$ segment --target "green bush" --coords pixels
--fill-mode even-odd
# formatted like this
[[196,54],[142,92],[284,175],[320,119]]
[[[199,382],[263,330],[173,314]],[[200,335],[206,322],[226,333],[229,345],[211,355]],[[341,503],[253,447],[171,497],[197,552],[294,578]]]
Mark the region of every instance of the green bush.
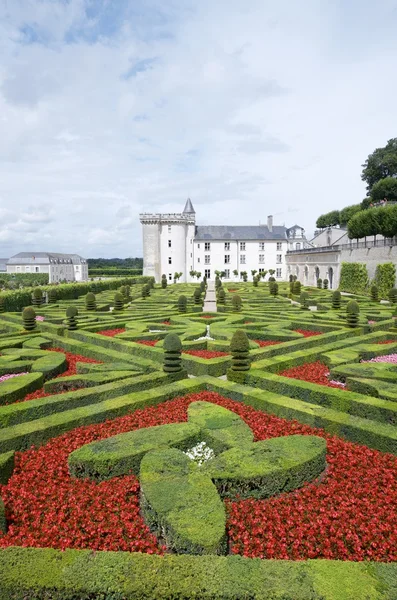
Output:
[[341,307],[341,293],[338,291],[334,291],[332,295],[332,308],[335,310],[339,310]]
[[303,291],[300,295],[300,300],[301,308],[304,309],[308,310],[309,308],[309,296],[308,292]]
[[294,295],[300,295],[301,291],[301,285],[300,281],[296,280],[294,282],[293,291]]
[[78,313],[78,309],[74,306],[69,306],[66,311],[66,313],[67,329],[71,331],[77,330],[78,326],[77,319]]
[[[393,304],[397,303],[397,289],[393,287],[394,288],[391,288],[388,295],[389,301]],[[1,311],[1,304],[0,306],[0,313]],[[1,299],[0,301],[1,303]]]
[[253,285],[254,287],[258,287],[259,279],[259,277],[258,276],[254,276],[253,279]]
[[372,285],[370,291],[370,293],[372,301],[377,302],[379,302],[379,295],[378,288],[376,285]]
[[150,292],[151,288],[149,284],[147,284],[142,287],[142,291],[141,294],[143,299],[145,299],[150,296]]
[[366,265],[361,263],[342,263],[339,287],[341,291],[352,293],[364,293],[367,289],[369,280]]
[[202,304],[201,297],[201,292],[200,288],[195,288],[194,293],[194,302],[196,306],[200,306]]
[[43,290],[40,288],[35,288],[32,293],[32,302],[33,306],[39,306],[43,304],[44,299],[43,294]]
[[5,311],[5,300],[4,296],[0,294],[0,313],[4,313]]
[[246,334],[243,330],[236,330],[231,340],[230,347],[230,351],[232,355],[232,364],[231,369],[234,371],[246,371],[250,369],[250,360],[249,355],[250,345],[249,340]]
[[270,282],[269,287],[269,291],[271,295],[276,296],[278,295],[278,284],[275,282]]
[[31,307],[26,307],[22,312],[22,316],[23,326],[26,331],[31,331],[35,330],[37,326],[36,319],[36,315],[35,310]]
[[91,311],[95,311],[97,307],[96,304],[96,298],[94,293],[90,292],[85,296],[85,304],[86,310]]
[[318,278],[317,281],[317,288],[322,289],[322,283],[323,283],[321,278]]
[[218,295],[217,300],[220,305],[224,305],[226,300],[226,296],[225,291],[223,287],[221,287],[218,292]]
[[346,318],[347,324],[348,326],[353,328],[358,326],[359,318],[359,306],[357,302],[353,300],[352,300],[348,302],[346,310]]
[[328,289],[329,285],[329,281],[328,279],[324,279],[323,282],[323,289]]
[[48,303],[53,304],[57,302],[57,292],[55,288],[53,287],[51,287],[48,291]]
[[394,264],[390,262],[391,263],[386,263],[378,264],[376,268],[375,275],[373,282],[378,288],[381,298],[387,298],[389,294],[390,290],[394,288],[396,281],[396,269]]
[[167,278],[165,274],[163,274],[161,278],[161,285],[162,289],[166,289],[168,285]]
[[163,368],[164,372],[169,373],[174,373],[182,371],[182,362],[181,358],[182,346],[180,339],[176,333],[170,333],[165,336],[163,344],[164,354],[164,364]]
[[237,312],[241,311],[242,303],[241,297],[239,295],[235,294],[232,298],[232,306],[234,311]]
[[177,304],[179,313],[186,313],[187,311],[187,299],[185,295],[180,295],[182,296],[179,296]]
[[124,299],[123,295],[119,292],[116,292],[115,296],[114,297],[114,311],[121,312],[119,311],[123,311],[124,307]]

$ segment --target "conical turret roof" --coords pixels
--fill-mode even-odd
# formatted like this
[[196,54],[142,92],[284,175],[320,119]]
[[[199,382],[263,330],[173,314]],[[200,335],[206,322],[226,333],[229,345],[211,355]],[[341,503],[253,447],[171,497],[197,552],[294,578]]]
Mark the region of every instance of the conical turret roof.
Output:
[[195,214],[195,210],[194,209],[191,201],[190,198],[188,198],[185,205],[183,212],[183,214]]

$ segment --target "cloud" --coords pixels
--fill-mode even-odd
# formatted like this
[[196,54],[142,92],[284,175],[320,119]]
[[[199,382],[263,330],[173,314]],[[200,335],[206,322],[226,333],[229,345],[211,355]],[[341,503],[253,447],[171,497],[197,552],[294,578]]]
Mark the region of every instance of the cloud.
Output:
[[[396,134],[395,102],[397,83],[390,75],[397,49],[395,1],[353,2],[346,6],[321,0],[306,0],[303,6],[284,0],[274,3],[267,0],[238,1],[126,0],[12,0],[0,5],[0,256],[27,250],[74,251],[86,256],[142,255],[140,211],[182,211],[187,195],[192,198],[199,224],[255,224],[273,211],[276,223],[300,224],[308,231],[313,230],[317,214],[362,200],[366,191],[360,178],[361,166],[368,154]],[[381,81],[387,81],[387,93],[379,90]]]

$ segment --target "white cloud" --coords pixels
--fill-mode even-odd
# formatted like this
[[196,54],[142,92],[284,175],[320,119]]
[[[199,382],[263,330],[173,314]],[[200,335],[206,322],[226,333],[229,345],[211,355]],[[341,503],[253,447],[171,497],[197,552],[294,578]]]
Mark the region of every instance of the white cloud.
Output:
[[391,0],[380,0],[376,5],[354,0],[347,6],[312,0],[299,4],[284,0],[272,4],[269,0],[203,2],[150,0],[116,4],[106,0],[14,0],[0,10],[0,256],[33,249],[78,252],[87,256],[142,255],[139,211],[181,211],[187,196],[192,198],[199,223],[255,223],[274,212],[276,223],[297,223],[312,231],[317,214],[361,200],[365,194],[360,165],[371,151],[396,135],[397,119],[395,109],[397,83],[391,75],[395,62],[397,13]]

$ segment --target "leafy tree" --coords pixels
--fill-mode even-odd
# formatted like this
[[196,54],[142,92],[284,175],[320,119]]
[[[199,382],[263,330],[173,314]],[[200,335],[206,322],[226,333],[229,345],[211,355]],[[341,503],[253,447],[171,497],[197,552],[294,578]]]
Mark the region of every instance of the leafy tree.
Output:
[[385,199],[389,201],[397,201],[397,178],[393,177],[388,177],[379,181],[373,185],[371,192],[371,198],[373,202],[379,202]]
[[362,208],[360,204],[353,204],[355,205],[350,205],[344,208],[340,211],[339,216],[340,225],[347,225],[347,224],[353,216],[359,212]]
[[255,270],[254,268],[252,271],[251,269],[251,274],[253,278],[254,278],[257,272],[256,268]]
[[234,270],[233,271],[233,275],[237,277],[238,275],[239,274],[237,269],[236,269]]
[[316,225],[317,228],[322,229],[329,227],[335,226],[340,224],[340,214],[338,210],[335,210],[320,216],[317,220]]
[[362,164],[363,169],[361,179],[366,182],[367,186],[368,195],[370,195],[374,185],[382,179],[397,176],[397,138],[391,138],[387,143],[385,147],[375,149],[373,153],[369,155],[363,166]]
[[178,283],[176,282],[182,277],[183,273],[181,272],[175,272],[174,275],[174,283]]
[[197,271],[196,270],[196,275],[195,275],[198,281],[201,277],[202,273]]

